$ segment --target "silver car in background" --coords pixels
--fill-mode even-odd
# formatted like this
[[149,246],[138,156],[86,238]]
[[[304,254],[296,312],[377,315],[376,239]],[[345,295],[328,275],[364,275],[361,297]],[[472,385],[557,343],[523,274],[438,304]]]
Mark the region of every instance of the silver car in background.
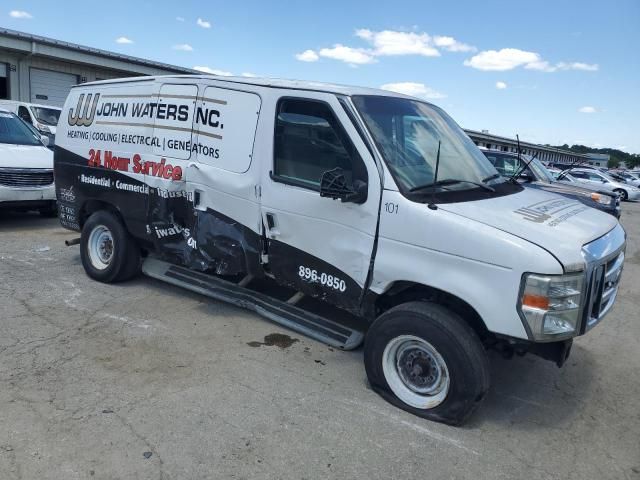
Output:
[[[578,182],[610,191],[618,193],[623,201],[630,200],[636,200],[640,199],[640,190],[629,183],[621,182],[613,178],[609,175],[601,171],[590,168],[572,168],[563,172],[558,175],[558,180],[570,182],[575,179]],[[571,176],[571,180],[566,178],[567,174]]]

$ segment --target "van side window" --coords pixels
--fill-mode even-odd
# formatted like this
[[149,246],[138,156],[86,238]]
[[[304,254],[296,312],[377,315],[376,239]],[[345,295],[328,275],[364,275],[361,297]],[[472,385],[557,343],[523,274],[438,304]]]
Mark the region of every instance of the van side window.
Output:
[[19,106],[18,112],[18,116],[25,121],[30,124],[32,124],[32,120],[30,115],[26,107],[24,106]]
[[274,162],[274,179],[285,182],[290,181],[301,186],[305,186],[318,191],[322,173],[337,167],[342,168],[347,181],[351,182],[354,177],[361,178],[364,165],[351,141],[328,105],[322,102],[310,100],[283,99],[278,103],[275,133]]

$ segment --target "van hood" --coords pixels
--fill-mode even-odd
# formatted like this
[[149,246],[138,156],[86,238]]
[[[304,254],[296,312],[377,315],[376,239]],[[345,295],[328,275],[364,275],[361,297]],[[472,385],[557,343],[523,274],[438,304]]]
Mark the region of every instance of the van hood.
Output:
[[585,205],[577,200],[536,189],[525,189],[519,193],[491,199],[439,205],[442,210],[488,225],[526,240],[543,248],[559,260],[567,271],[582,269],[584,262],[581,251],[582,246],[604,235],[614,228],[618,222],[613,216]]
[[0,168],[32,168],[53,169],[53,152],[49,149],[41,145],[34,146],[7,144],[0,143]]

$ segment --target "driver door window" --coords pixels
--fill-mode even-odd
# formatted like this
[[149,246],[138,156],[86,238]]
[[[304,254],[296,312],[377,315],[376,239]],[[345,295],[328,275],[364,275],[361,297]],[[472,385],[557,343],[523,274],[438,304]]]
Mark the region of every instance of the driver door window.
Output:
[[362,163],[354,147],[328,105],[318,101],[291,99],[282,99],[278,105],[276,118],[273,180],[317,190],[320,188],[320,180],[324,172],[338,167],[342,169],[347,182],[351,183],[355,177],[361,177],[353,172]]

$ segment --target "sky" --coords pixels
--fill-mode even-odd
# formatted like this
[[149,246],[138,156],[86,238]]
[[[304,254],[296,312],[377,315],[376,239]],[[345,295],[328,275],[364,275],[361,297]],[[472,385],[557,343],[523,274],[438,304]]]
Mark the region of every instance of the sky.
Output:
[[74,2],[58,1],[1,0],[0,26],[153,60],[221,74],[251,75],[321,81],[389,89],[417,96],[444,108],[461,126],[543,144],[582,144],[594,147],[610,147],[640,154],[640,0],[543,0],[533,1],[471,0],[403,0],[390,3],[355,0],[241,1],[93,1]]

